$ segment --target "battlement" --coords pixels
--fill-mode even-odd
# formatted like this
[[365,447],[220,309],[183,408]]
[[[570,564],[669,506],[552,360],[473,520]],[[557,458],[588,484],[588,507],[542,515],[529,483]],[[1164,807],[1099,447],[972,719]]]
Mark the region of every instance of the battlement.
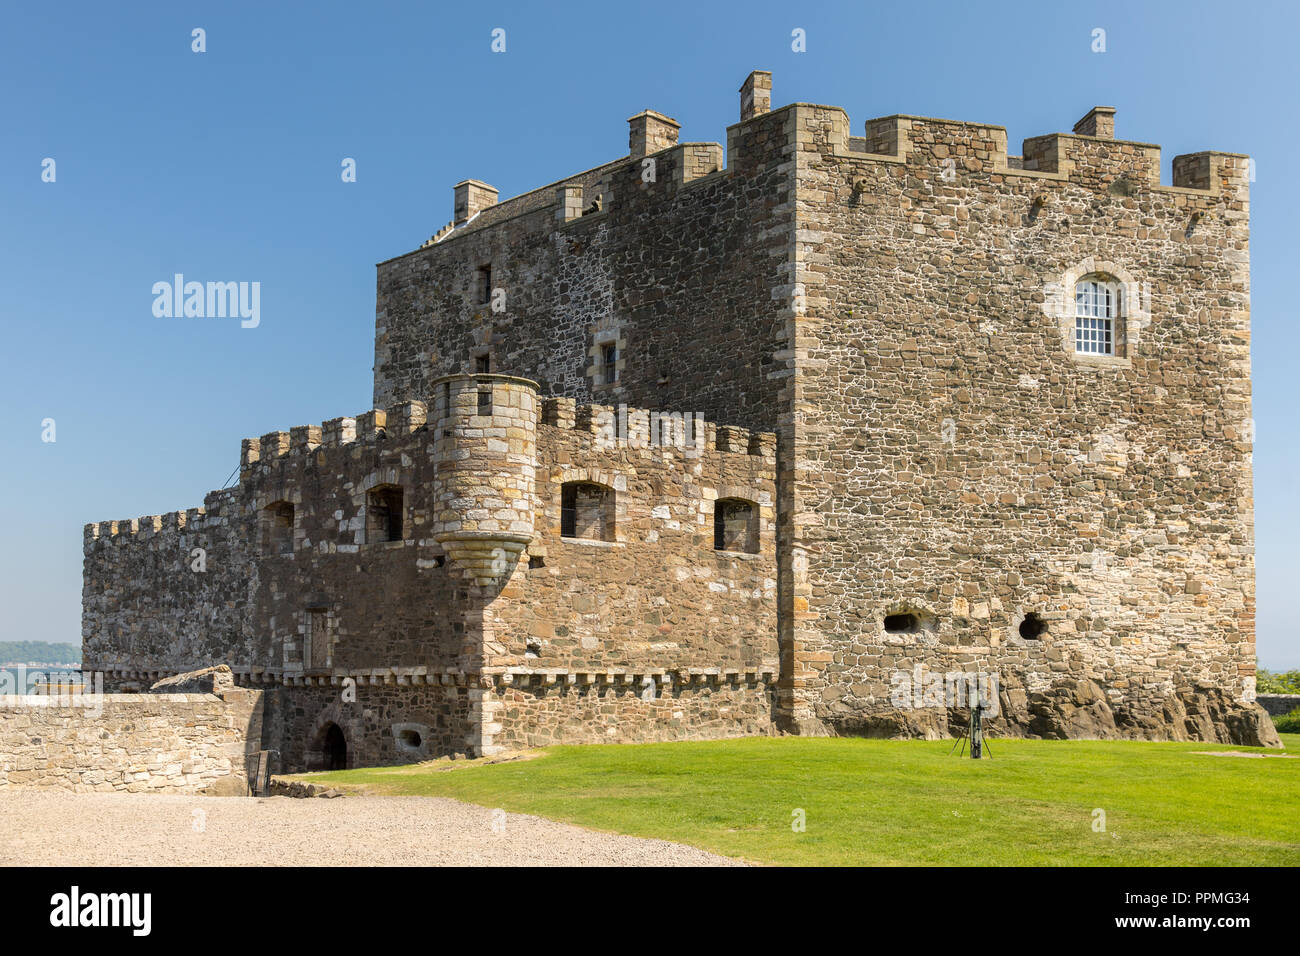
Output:
[[234,501],[233,488],[209,493],[205,498],[205,506],[128,519],[110,520],[89,523],[83,526],[83,545],[88,548],[101,541],[106,542],[119,538],[131,538],[144,540],[156,536],[189,532],[197,533],[226,524],[225,509]]
[[678,143],[680,125],[669,116],[648,108],[629,118],[629,151],[626,156],[501,202],[496,188],[472,179],[455,184],[454,218],[420,247],[425,248],[472,230],[550,207],[559,226],[608,210],[617,198],[616,181],[629,170],[640,176],[643,161],[651,157],[664,164],[668,179],[680,186],[722,171],[735,172],[741,165],[742,153],[755,147],[743,134],[743,128],[810,111],[839,115],[828,123],[790,122],[802,149],[818,139],[844,158],[931,165],[961,173],[981,173],[1093,182],[1124,178],[1126,187],[1183,190],[1218,195],[1246,181],[1247,157],[1235,153],[1206,151],[1175,157],[1172,185],[1160,185],[1161,151],[1157,144],[1114,139],[1116,108],[1096,105],[1066,133],[1056,132],[1024,139],[1020,156],[1009,154],[1004,126],[900,114],[866,120],[863,136],[851,136],[848,114],[841,108],[801,102],[771,109],[771,73],[754,70],[742,86],[740,122],[728,128],[726,158],[721,145],[713,142]]
[[700,414],[658,411],[621,405],[579,404],[573,399],[560,397],[542,400],[541,425],[557,429],[575,431],[591,436],[596,447],[613,448],[677,450],[688,456],[714,451],[745,454],[775,459],[776,434],[706,421]]
[[836,157],[926,167],[933,170],[933,178],[956,184],[968,174],[1067,181],[1124,196],[1135,195],[1139,190],[1182,191],[1209,196],[1231,195],[1248,181],[1248,157],[1233,153],[1209,151],[1180,155],[1173,160],[1173,185],[1161,185],[1161,148],[1156,144],[1114,139],[1114,107],[1098,106],[1075,124],[1073,133],[1052,133],[1024,139],[1021,155],[1009,155],[1004,126],[900,114],[867,120],[862,137],[850,136],[847,113],[837,107],[809,107],[829,114],[830,120],[816,144]]
[[402,402],[385,410],[375,409],[350,417],[333,418],[316,425],[296,426],[287,431],[274,431],[257,438],[246,438],[241,441],[240,467],[242,473],[260,463],[267,463],[294,455],[311,453],[322,447],[330,448],[412,434],[426,426],[427,406],[425,402]]
[[[775,458],[776,435],[772,432],[753,432],[749,429],[707,421],[699,414],[661,411],[622,405],[577,404],[574,399],[559,397],[542,399],[539,425],[589,434],[595,447],[677,451],[691,456],[710,451],[728,452]],[[428,402],[403,402],[384,410],[372,410],[353,417],[334,418],[317,425],[306,425],[241,440],[241,474],[257,466],[320,450],[411,435],[436,425],[445,417],[437,390],[444,382],[463,381],[486,385],[494,381],[534,384],[508,375],[455,375],[434,381],[434,394]],[[121,522],[103,522],[104,527]],[[140,518],[142,525],[151,519]],[[165,525],[169,516],[161,516]]]

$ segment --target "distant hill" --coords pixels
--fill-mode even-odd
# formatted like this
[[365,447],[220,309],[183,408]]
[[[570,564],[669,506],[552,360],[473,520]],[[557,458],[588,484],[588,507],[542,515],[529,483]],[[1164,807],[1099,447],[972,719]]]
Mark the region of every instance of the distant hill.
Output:
[[9,665],[69,665],[79,663],[81,659],[81,645],[70,643],[54,643],[39,641],[0,641],[0,666]]

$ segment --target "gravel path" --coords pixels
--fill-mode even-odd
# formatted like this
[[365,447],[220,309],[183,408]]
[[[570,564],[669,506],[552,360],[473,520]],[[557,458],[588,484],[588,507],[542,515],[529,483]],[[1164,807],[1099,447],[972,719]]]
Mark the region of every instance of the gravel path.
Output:
[[577,865],[668,866],[741,865],[737,861],[680,844],[596,832],[532,816],[503,813],[449,799],[429,797],[226,798],[174,795],[74,793],[12,790],[0,793],[0,865],[391,865]]

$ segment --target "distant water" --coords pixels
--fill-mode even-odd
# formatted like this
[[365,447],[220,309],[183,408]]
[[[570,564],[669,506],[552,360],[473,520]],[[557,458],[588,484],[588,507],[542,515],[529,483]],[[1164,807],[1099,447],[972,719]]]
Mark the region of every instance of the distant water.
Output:
[[39,692],[39,688],[51,682],[62,685],[82,682],[83,678],[79,668],[67,666],[57,666],[47,667],[35,666],[8,665],[0,667],[0,694],[29,694]]

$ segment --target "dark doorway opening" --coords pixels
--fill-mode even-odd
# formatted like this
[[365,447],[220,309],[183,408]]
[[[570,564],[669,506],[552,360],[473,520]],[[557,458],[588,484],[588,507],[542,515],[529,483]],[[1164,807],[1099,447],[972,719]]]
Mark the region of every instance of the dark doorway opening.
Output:
[[323,755],[326,770],[341,770],[347,768],[347,747],[345,738],[340,728],[335,724],[330,724],[326,731],[323,744]]

